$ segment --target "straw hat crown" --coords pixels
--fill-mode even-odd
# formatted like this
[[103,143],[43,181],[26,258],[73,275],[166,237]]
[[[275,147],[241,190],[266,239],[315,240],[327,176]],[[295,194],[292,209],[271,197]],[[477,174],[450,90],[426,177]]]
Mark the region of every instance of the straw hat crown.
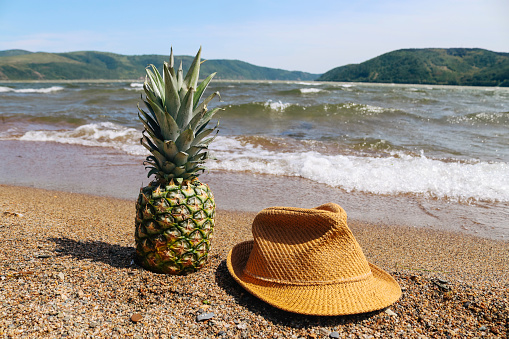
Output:
[[312,315],[342,315],[368,312],[384,308],[398,300],[401,295],[401,290],[397,282],[383,270],[368,262],[348,226],[346,212],[338,205],[330,203],[312,209],[277,207],[265,209],[258,214],[253,221],[252,230],[254,240],[242,242],[230,250],[227,260],[227,267],[233,278],[250,293],[273,306],[289,312]]
[[347,216],[345,212],[340,206],[330,203],[310,210],[281,207],[270,208],[262,211],[257,215],[253,223],[252,231],[254,239],[254,246],[243,273],[265,281],[281,283],[309,285],[317,285],[353,281],[366,278],[372,273],[361,249],[347,225]]

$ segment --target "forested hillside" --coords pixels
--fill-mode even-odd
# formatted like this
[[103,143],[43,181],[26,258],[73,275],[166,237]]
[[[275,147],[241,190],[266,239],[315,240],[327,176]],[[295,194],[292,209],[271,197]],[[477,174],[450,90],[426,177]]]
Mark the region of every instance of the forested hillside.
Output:
[[354,82],[394,83],[421,84],[460,85],[489,86],[509,86],[509,53],[501,53],[480,49],[469,49],[461,48],[439,49],[433,48],[431,49],[404,49],[387,53],[359,64],[353,64],[335,68],[323,74],[318,80],[327,81]]
[[[42,52],[34,53],[22,50],[0,51],[0,80],[69,80],[92,79],[137,79],[145,76],[145,68],[151,63],[161,68],[163,61],[168,61],[169,56],[157,55],[123,55],[103,52],[87,51],[64,53],[46,53]],[[217,71],[216,79],[245,80],[315,80],[320,75],[296,71],[291,71],[257,66],[237,60],[209,60],[202,64],[201,74],[206,75]],[[182,60],[184,71],[190,66],[193,56],[175,56],[176,63]]]

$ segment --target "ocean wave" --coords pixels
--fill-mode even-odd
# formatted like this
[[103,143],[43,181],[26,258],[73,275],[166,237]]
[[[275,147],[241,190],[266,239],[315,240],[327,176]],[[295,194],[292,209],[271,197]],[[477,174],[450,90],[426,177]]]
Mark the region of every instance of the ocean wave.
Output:
[[323,89],[315,88],[301,88],[300,91],[303,94],[310,94],[319,93],[324,91]]
[[46,88],[30,88],[12,89],[14,88],[0,86],[0,93],[10,92],[19,93],[42,93],[44,94],[64,90],[64,87],[58,86],[54,86]]
[[295,176],[351,191],[359,191],[376,194],[421,194],[432,197],[462,201],[476,200],[481,201],[509,201],[509,179],[506,174],[509,170],[509,164],[484,162],[470,163],[454,162],[428,158],[422,154],[418,157],[395,152],[391,157],[369,157],[350,155],[326,155],[315,151],[305,152],[284,152],[270,151],[229,138],[219,138],[212,150],[217,160],[209,163],[208,167],[212,169],[234,171],[247,171],[261,174]]
[[334,83],[330,82],[328,84],[327,82],[328,89],[332,90],[337,89],[335,90],[342,89],[349,89],[353,87],[356,87],[356,85],[354,84]]
[[[502,162],[490,162],[480,161],[474,162],[434,159],[421,154],[414,155],[393,151],[384,156],[368,156],[350,152],[341,154],[335,153],[325,153],[309,149],[304,142],[293,141],[298,144],[285,145],[285,139],[277,139],[260,136],[248,137],[218,136],[210,148],[211,153],[216,160],[209,159],[206,166],[212,170],[238,171],[280,176],[291,176],[300,177],[348,191],[359,191],[381,195],[417,194],[442,199],[465,202],[476,201],[509,202],[509,164]],[[147,156],[148,152],[140,144],[141,131],[108,122],[83,125],[73,130],[43,131],[29,131],[18,139],[23,140],[64,143],[98,147],[109,147],[133,155]]]
[[98,123],[82,125],[72,130],[43,130],[29,131],[19,138],[19,140],[31,141],[54,142],[87,146],[100,147],[109,147],[117,149],[130,154],[145,154],[143,147],[138,145],[141,136],[141,132],[133,128],[128,128],[109,122]]
[[130,88],[126,88],[127,90],[136,91],[142,91],[143,89],[143,85],[145,84],[141,83],[131,83],[129,87]]
[[264,107],[267,108],[268,108],[273,111],[282,112],[286,109],[292,105],[293,104],[288,103],[284,103],[280,101],[275,102],[271,100],[268,100],[268,101],[264,103]]
[[349,109],[365,115],[375,115],[384,113],[389,112],[395,112],[396,110],[391,108],[387,108],[376,106],[363,104],[355,103],[347,103],[340,105],[345,109]]
[[280,101],[269,100],[263,103],[256,102],[234,105],[229,105],[225,111],[220,113],[225,116],[232,116],[240,114],[244,117],[251,116],[255,116],[267,114],[267,112],[272,112],[285,113],[290,118],[298,116],[302,118],[317,118],[321,116],[356,117],[356,119],[360,116],[371,116],[384,114],[408,115],[408,113],[391,108],[387,108],[378,106],[349,102],[337,104],[322,104],[306,106],[296,103],[291,103]]
[[324,94],[328,93],[328,91],[320,88],[310,87],[307,87],[303,88],[297,88],[285,90],[281,90],[276,92],[277,95],[282,95],[286,97],[292,97],[304,95],[312,95],[320,93],[320,94]]
[[311,86],[318,86],[322,85],[322,84],[318,82],[314,83],[316,82],[298,82],[296,83],[300,85]]
[[474,125],[478,124],[497,125],[509,125],[509,112],[477,112],[479,113],[474,113],[462,116],[448,117],[447,120],[450,123],[465,123]]

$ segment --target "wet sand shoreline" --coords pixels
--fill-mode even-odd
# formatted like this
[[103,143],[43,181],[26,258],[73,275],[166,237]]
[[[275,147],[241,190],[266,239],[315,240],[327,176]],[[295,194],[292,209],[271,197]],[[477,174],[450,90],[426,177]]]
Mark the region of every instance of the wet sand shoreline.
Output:
[[[349,192],[305,179],[294,177],[287,177],[238,172],[210,171],[200,176],[201,180],[209,185],[214,193],[218,209],[233,211],[257,212],[264,208],[274,206],[289,206],[309,208],[333,201],[345,209],[351,220],[370,223],[407,226],[456,232],[498,240],[509,241],[509,227],[506,222],[509,211],[509,203],[485,203],[481,202],[461,203],[410,195],[385,196],[355,192]],[[24,186],[118,198],[135,201],[140,188],[149,183],[143,164],[144,157],[123,154],[109,148],[62,144],[49,142],[37,142],[10,140],[0,140],[0,157],[2,161],[0,168],[0,184]]]

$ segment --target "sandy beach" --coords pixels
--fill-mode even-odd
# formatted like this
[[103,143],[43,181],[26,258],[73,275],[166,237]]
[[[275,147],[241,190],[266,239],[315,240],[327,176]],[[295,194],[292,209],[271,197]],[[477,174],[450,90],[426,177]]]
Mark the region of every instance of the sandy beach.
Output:
[[[251,238],[251,223],[256,213],[218,210],[215,235],[208,265],[198,272],[187,276],[159,275],[142,269],[133,263],[134,245],[134,201],[0,184],[0,336],[7,338],[53,338],[57,337],[134,338],[374,338],[382,337],[443,338],[485,337],[506,338],[509,327],[509,243],[457,233],[398,225],[349,221],[349,225],[369,261],[383,268],[396,279],[403,289],[403,297],[387,309],[367,314],[336,317],[315,317],[290,314],[267,305],[244,291],[229,275],[225,263],[227,253],[237,243]],[[213,317],[203,322],[197,317],[206,313]]]

